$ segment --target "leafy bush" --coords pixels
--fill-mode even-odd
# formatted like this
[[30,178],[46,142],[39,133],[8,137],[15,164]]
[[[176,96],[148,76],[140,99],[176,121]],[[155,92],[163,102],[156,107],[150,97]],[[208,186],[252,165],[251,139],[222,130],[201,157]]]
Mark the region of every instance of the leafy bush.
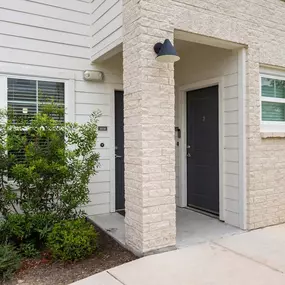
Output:
[[33,243],[24,243],[20,245],[20,252],[23,257],[29,258],[33,258],[39,256],[40,252],[39,251],[35,246]]
[[12,188],[11,183],[8,183],[8,169],[10,169],[12,164],[12,157],[8,155],[7,142],[6,137],[7,139],[7,125],[4,123],[7,117],[5,110],[0,110],[0,214],[5,217],[12,209],[13,211],[14,204],[17,198],[17,196]]
[[6,280],[11,278],[17,269],[19,269],[21,260],[19,255],[18,253],[12,246],[8,245],[0,245],[0,280]]
[[97,136],[97,119],[99,114],[95,112],[90,116],[90,121],[85,124],[67,123],[60,119],[64,118],[64,109],[58,105],[46,102],[39,106],[40,113],[32,117],[28,114],[17,114],[0,112],[0,213],[5,217],[12,213],[17,213],[19,208],[26,215],[34,215],[40,213],[53,213],[61,219],[67,219],[80,217],[79,207],[89,202],[88,196],[89,192],[88,187],[90,177],[95,174],[95,170],[98,163],[99,156],[95,151]]
[[30,236],[31,232],[31,226],[30,221],[29,223],[24,215],[16,214],[11,214],[6,217],[6,219],[1,223],[0,230],[1,242],[11,242],[17,244],[19,244]]
[[[9,214],[0,226],[0,234],[1,238],[0,242],[8,242],[21,247],[25,251],[31,250],[31,245],[32,243],[35,249],[41,249],[45,245],[48,235],[51,231],[54,224],[59,221],[57,217],[53,214],[47,213],[40,213],[35,215],[13,214]],[[23,247],[22,243],[23,244],[27,244],[27,246]]]
[[48,237],[48,247],[51,251],[53,258],[58,259],[65,261],[72,261],[81,259],[86,257],[92,254],[96,250],[98,241],[98,235],[92,225],[83,219],[64,221],[56,224],[51,232]]
[[[90,116],[90,121],[82,125],[75,123],[65,123],[63,119],[65,114],[64,109],[57,104],[44,102],[39,108],[40,112],[36,115],[13,113],[0,110],[0,214],[5,218],[0,224],[0,243],[9,243],[17,247],[23,256],[30,257],[36,256],[41,249],[46,245],[47,239],[51,234],[54,224],[62,220],[75,219],[85,215],[79,208],[89,202],[88,196],[89,192],[88,186],[91,175],[95,175],[99,157],[95,150],[97,135],[97,121],[99,114],[95,112]],[[96,247],[96,232],[82,220],[63,223],[63,234],[60,228],[56,228],[58,237],[53,245],[54,255],[64,260],[73,260],[81,258],[93,252]],[[57,239],[61,239],[65,242],[62,247],[56,244]],[[50,238],[48,243],[52,244]]]
[[47,213],[42,212],[29,217],[32,225],[32,228],[31,237],[34,241],[35,239],[38,244],[45,244],[47,240],[48,235],[52,230],[54,224],[60,221],[60,217],[56,216],[56,214],[51,213]]

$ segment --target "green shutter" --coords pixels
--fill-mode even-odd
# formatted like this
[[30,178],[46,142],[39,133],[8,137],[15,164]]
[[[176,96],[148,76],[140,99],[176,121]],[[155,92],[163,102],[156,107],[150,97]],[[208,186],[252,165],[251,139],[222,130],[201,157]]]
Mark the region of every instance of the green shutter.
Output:
[[[262,102],[262,121],[273,121],[280,122],[285,121],[285,104],[283,103],[267,102]],[[285,98],[285,81],[266,78],[262,78],[262,97],[281,98]]]

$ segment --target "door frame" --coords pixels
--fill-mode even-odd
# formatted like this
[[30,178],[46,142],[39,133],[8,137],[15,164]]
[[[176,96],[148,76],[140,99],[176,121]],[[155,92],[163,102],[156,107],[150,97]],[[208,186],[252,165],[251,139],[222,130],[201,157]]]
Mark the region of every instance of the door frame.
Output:
[[187,157],[186,159],[187,151],[187,92],[209,87],[218,86],[218,90],[219,122],[219,219],[223,221],[225,216],[224,209],[224,175],[223,171],[224,151],[224,137],[223,128],[224,120],[223,116],[224,108],[223,104],[224,90],[224,81],[223,77],[218,77],[207,80],[199,81],[192,84],[183,85],[179,89],[179,98],[178,103],[179,105],[177,109],[179,113],[179,124],[181,127],[182,136],[181,136],[179,152],[179,169],[180,173],[179,177],[178,202],[178,206],[183,207],[187,207]]

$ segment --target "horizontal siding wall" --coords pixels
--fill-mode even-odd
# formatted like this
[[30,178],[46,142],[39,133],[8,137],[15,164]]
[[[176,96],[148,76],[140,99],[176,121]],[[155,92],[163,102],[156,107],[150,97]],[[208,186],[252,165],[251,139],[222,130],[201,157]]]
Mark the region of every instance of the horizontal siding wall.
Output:
[[91,57],[92,61],[97,59],[122,43],[122,0],[94,0],[91,5],[92,6],[91,21]]
[[225,215],[225,221],[230,224],[239,227],[239,186],[239,136],[238,105],[238,57],[236,52],[234,52],[226,58],[224,68],[224,168],[223,166],[224,174],[224,185],[225,201],[224,205]]
[[[61,79],[73,79],[75,94],[68,93],[67,96],[74,96],[75,104],[74,108],[75,112],[74,117],[77,122],[83,123],[88,121],[90,113],[95,110],[99,110],[103,113],[99,120],[99,125],[108,126],[108,132],[100,132],[96,148],[100,154],[100,167],[96,176],[92,177],[90,185],[90,203],[85,209],[89,215],[110,212],[111,166],[113,143],[113,117],[112,106],[114,89],[122,89],[122,82],[119,56],[111,63],[106,62],[105,66],[95,66],[90,64],[90,48],[91,0],[35,0],[31,1],[19,0],[1,0],[0,5],[0,74],[6,74],[16,76],[22,76]],[[101,69],[105,74],[105,83],[84,82],[83,77],[83,70]],[[104,148],[100,147],[101,142],[105,144]]]

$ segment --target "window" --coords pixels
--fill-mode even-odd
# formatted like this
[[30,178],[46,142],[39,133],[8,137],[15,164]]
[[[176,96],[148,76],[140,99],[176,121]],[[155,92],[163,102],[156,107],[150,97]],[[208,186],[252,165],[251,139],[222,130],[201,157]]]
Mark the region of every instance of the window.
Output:
[[[46,104],[52,101],[54,103],[64,107],[65,105],[65,84],[62,82],[40,81],[34,80],[11,78],[7,78],[7,85],[8,88],[7,93],[7,103],[8,111],[12,112],[13,116],[17,117],[18,116],[23,117],[26,119],[32,118],[36,113],[40,111],[44,104]],[[17,161],[23,161],[24,150],[20,151],[11,151],[10,153],[14,155]],[[58,116],[54,118],[64,123],[64,116]],[[25,130],[20,130],[18,131],[24,134]],[[41,144],[46,145],[46,141],[42,141]]]
[[[64,107],[65,100],[64,96],[65,90],[64,83],[60,82],[41,81],[22,79],[8,78],[8,82],[7,103],[9,111],[13,112],[14,116],[20,116],[31,117],[35,115],[41,108],[46,102],[51,101]],[[60,120],[64,120],[64,118],[57,118]]]
[[277,78],[269,76],[261,76],[261,115],[262,125],[263,131],[276,132],[280,131],[285,132],[285,79]]

